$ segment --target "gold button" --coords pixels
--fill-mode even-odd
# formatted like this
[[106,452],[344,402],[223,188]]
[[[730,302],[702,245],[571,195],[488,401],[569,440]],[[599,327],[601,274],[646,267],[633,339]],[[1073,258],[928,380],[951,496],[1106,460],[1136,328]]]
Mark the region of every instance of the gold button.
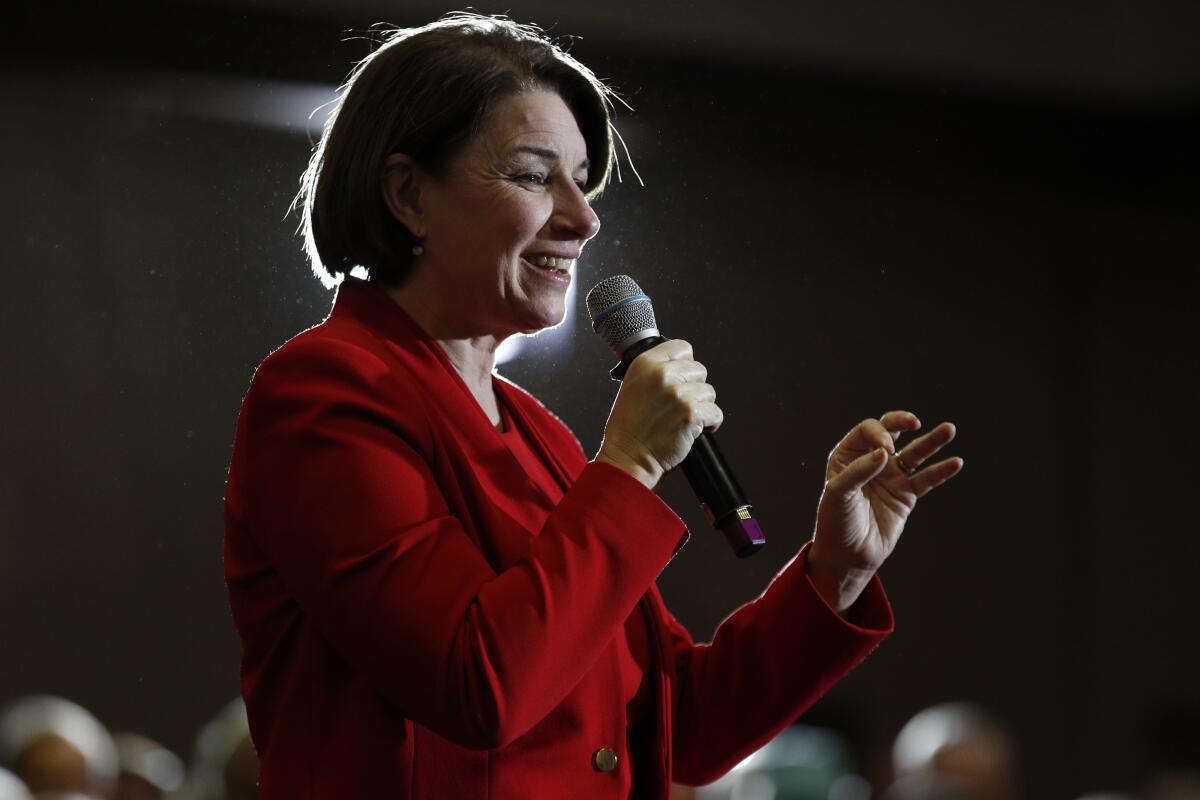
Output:
[[607,773],[615,770],[617,765],[618,759],[617,755],[610,747],[602,747],[593,754],[593,765],[598,771]]

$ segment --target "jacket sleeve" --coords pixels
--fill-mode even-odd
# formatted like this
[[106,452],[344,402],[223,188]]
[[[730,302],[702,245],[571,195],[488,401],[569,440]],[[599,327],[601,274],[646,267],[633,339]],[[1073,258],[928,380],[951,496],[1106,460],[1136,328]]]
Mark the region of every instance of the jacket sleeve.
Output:
[[297,339],[268,358],[259,369],[244,405],[230,485],[232,513],[242,521],[314,626],[406,716],[464,747],[500,748],[523,734],[559,704],[592,665],[687,534],[682,523],[656,496],[620,471],[605,464],[589,463],[548,519],[525,558],[497,575],[450,511],[427,460],[435,452],[419,387],[403,386],[404,377],[371,352],[348,342],[314,336]]
[[757,600],[738,609],[719,626],[710,644],[694,644],[686,629],[671,617],[667,619],[675,672],[674,677],[673,780],[698,786],[714,781],[783,730],[871,652],[891,632],[894,621],[879,578],[874,578],[845,619],[824,602],[805,573],[809,544],[805,546]]

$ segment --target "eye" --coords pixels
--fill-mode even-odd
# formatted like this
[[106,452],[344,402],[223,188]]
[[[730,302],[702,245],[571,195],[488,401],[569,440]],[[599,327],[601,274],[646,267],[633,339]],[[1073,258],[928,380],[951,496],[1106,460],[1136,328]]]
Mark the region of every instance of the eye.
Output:
[[546,175],[539,173],[526,173],[515,176],[514,179],[519,183],[534,185],[544,185],[546,181]]

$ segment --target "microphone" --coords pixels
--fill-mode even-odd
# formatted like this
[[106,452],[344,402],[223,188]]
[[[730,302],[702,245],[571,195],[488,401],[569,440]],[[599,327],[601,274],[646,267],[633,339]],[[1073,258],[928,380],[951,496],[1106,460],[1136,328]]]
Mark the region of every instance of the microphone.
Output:
[[[753,515],[753,508],[717,446],[714,434],[706,428],[695,441],[691,450],[680,465],[711,524],[723,533],[737,557],[746,557],[760,550],[765,543],[765,536]],[[650,299],[633,279],[625,275],[616,275],[601,281],[588,292],[586,301],[593,328],[621,360],[609,373],[614,380],[621,381],[633,360],[644,351],[667,340],[659,332]]]

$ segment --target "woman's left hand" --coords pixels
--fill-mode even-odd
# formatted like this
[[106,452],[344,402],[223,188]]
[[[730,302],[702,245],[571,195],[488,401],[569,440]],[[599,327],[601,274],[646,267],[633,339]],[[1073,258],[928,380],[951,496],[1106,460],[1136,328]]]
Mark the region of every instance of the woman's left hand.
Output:
[[808,573],[825,600],[841,614],[853,604],[877,570],[893,550],[918,499],[956,475],[963,468],[963,459],[954,457],[926,466],[921,466],[955,437],[955,427],[946,421],[897,450],[898,440],[903,432],[918,430],[922,425],[916,416],[907,411],[892,411],[877,419],[866,419],[848,433],[829,455],[826,472],[826,485],[819,504],[814,542],[808,556]]

